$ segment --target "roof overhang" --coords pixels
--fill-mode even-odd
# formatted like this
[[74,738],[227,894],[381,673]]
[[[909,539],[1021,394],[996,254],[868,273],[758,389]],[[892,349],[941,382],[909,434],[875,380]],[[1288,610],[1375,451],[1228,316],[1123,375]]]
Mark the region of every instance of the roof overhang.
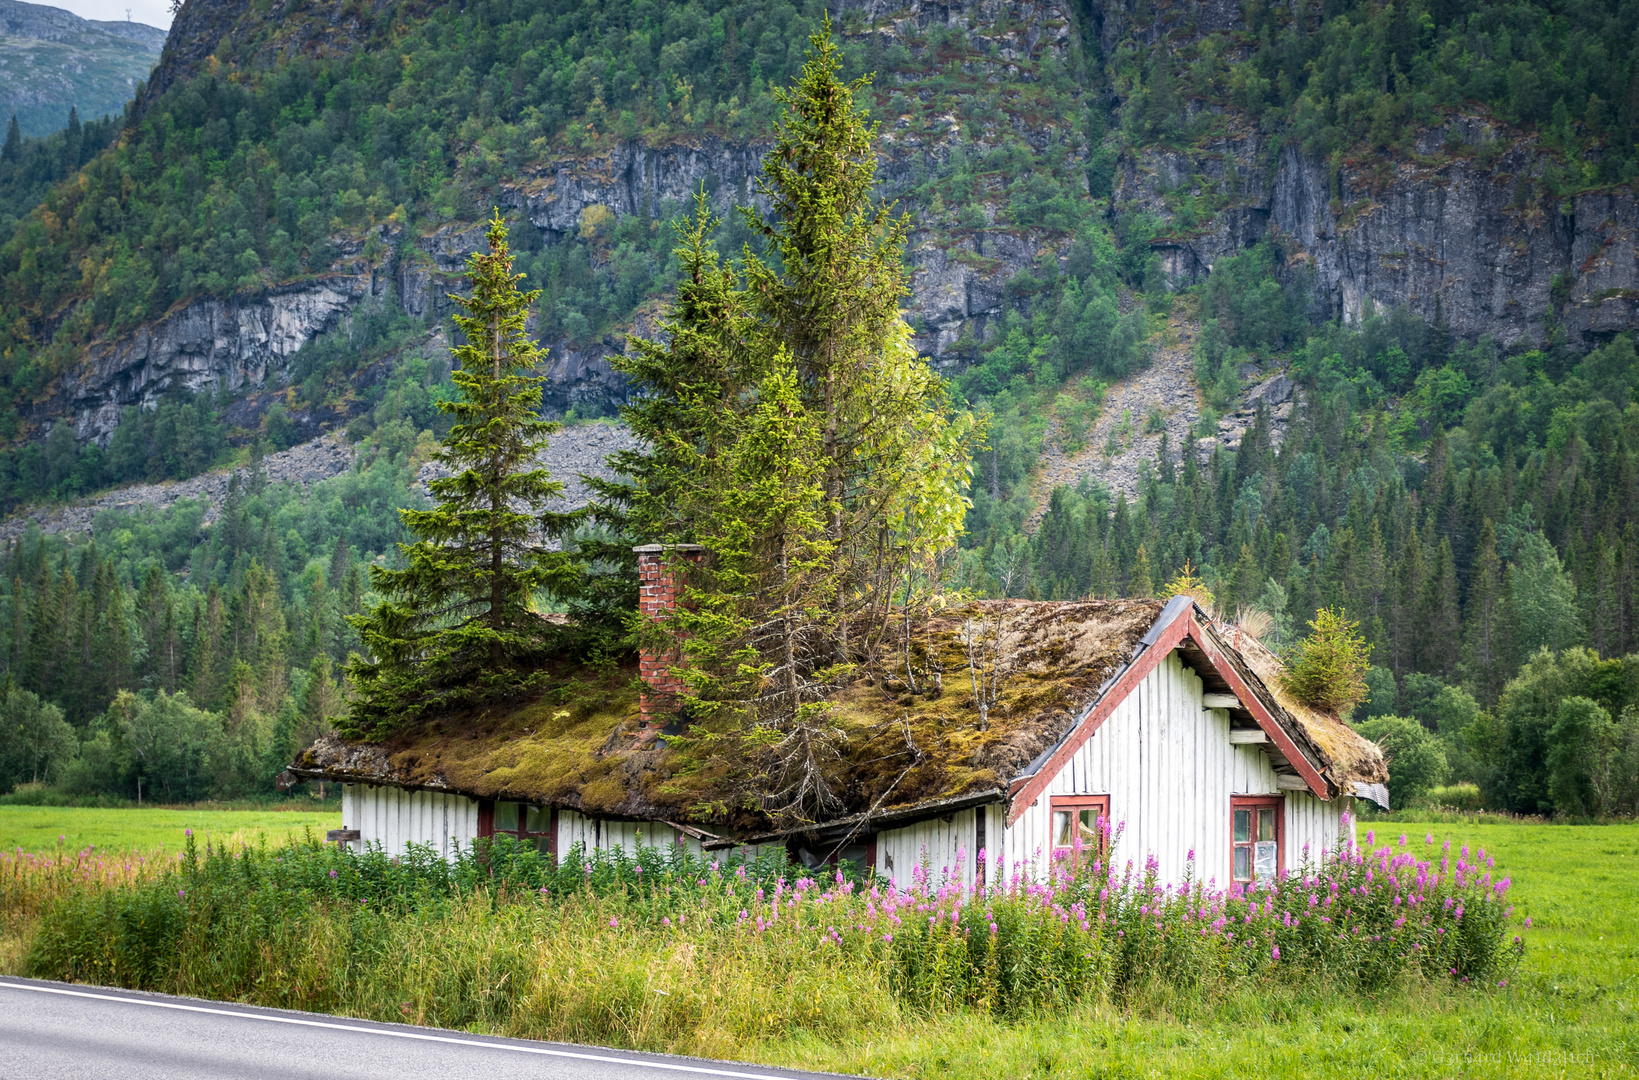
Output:
[[886,826],[903,826],[948,815],[978,806],[1003,802],[1007,795],[1001,788],[990,788],[965,795],[879,810],[868,811],[840,818],[738,837],[721,836],[702,845],[708,850],[772,843],[798,837],[810,837],[822,840],[838,840],[853,835],[873,833]]

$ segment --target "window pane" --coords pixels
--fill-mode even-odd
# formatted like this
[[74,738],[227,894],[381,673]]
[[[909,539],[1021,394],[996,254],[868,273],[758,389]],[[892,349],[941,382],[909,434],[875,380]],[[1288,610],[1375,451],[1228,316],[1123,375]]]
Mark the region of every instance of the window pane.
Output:
[[1260,808],[1258,812],[1258,841],[1269,841],[1275,839],[1275,811],[1271,808]]
[[497,832],[518,832],[519,804],[510,802],[498,802],[495,808],[494,827]]
[[551,817],[548,809],[531,806],[527,808],[526,821],[526,831],[532,833],[544,833],[549,830]]
[[1075,815],[1069,810],[1055,810],[1053,814],[1053,834],[1055,847],[1070,847],[1072,843],[1072,826]]
[[1239,809],[1233,812],[1234,828],[1234,842],[1245,842],[1251,840],[1251,811]]
[[1258,880],[1273,880],[1276,874],[1277,860],[1276,845],[1275,841],[1261,841],[1256,844],[1255,869]]
[[1097,849],[1099,843],[1098,822],[1100,811],[1097,806],[1091,806],[1080,809],[1078,817],[1079,833],[1083,848],[1090,851]]
[[1239,845],[1233,848],[1233,879],[1239,881],[1251,881],[1251,850],[1249,846]]

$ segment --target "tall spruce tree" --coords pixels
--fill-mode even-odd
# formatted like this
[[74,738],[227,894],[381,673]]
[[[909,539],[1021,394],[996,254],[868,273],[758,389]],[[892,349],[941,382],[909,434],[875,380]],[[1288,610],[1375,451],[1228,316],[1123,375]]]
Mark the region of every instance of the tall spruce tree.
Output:
[[534,609],[538,597],[569,592],[578,574],[574,559],[545,547],[545,537],[567,533],[579,517],[547,512],[545,503],[564,489],[534,462],[559,425],[539,418],[542,378],[532,373],[543,354],[526,330],[527,312],[540,293],[519,290],[504,224],[497,211],[487,232],[488,250],[468,258],[471,297],[451,296],[464,313],[454,319],[466,342],[452,350],[459,367],[450,376],[460,396],[437,404],[455,421],[434,459],[451,473],[428,482],[434,508],[399,511],[406,529],[419,540],[401,547],[402,568],[371,567],[372,584],[384,599],[366,614],[352,617],[370,657],[354,657],[347,668],[357,690],[345,728],[352,735],[381,735],[426,713],[522,695],[540,688],[548,677],[539,667],[562,633]]
[[698,720],[715,717],[740,738],[720,743],[742,760],[749,751],[762,767],[758,797],[767,809],[808,818],[831,805],[824,767],[837,750],[822,699],[862,662],[869,662],[885,630],[890,602],[913,602],[937,578],[939,555],[953,545],[962,523],[974,428],[967,414],[952,415],[945,384],[916,357],[898,307],[907,289],[902,260],[905,223],[871,198],[875,182],[874,129],[853,100],[865,84],[840,81],[838,53],[828,31],[816,36],[798,83],[780,97],[786,109],[758,186],[770,216],[741,210],[772,252],[766,260],[747,249],[739,266],[723,262],[710,243],[715,221],[701,198],[693,221],[680,229],[681,282],[660,342],[639,342],[621,365],[638,391],[624,414],[645,448],[614,460],[630,483],[604,486],[601,514],[624,525],[635,540],[703,543],[711,554],[688,578],[685,602],[667,626],[688,659],[688,710]]

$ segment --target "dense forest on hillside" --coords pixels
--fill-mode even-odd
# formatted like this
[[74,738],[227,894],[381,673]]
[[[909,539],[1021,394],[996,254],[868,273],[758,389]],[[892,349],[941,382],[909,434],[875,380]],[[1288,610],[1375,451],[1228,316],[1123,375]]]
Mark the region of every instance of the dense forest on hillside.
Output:
[[[1417,134],[1453,110],[1474,111],[1536,137],[1551,157],[1541,184],[1558,193],[1639,176],[1639,7],[1621,2],[1254,3],[1241,33],[1196,34],[1182,6],[1140,11],[1102,54],[1090,9],[1074,8],[1075,42],[1065,54],[1002,58],[1003,26],[872,34],[855,13],[842,18],[847,73],[876,73],[871,103],[896,141],[884,187],[938,243],[1030,229],[1049,237],[1040,259],[1007,282],[1006,313],[983,339],[957,342],[956,396],[992,417],[955,575],[973,591],[1051,598],[1154,593],[1188,566],[1201,574],[1226,614],[1253,607],[1271,615],[1270,644],[1290,645],[1319,606],[1342,605],[1374,646],[1371,696],[1359,717],[1412,716],[1437,740],[1441,762],[1424,778],[1477,781],[1490,804],[1525,812],[1608,812],[1639,796],[1551,778],[1577,772],[1549,737],[1564,698],[1586,697],[1600,713],[1568,713],[1561,737],[1605,723],[1599,770],[1639,754],[1639,661],[1603,660],[1639,653],[1639,363],[1627,337],[1588,351],[1562,342],[1509,352],[1402,311],[1377,311],[1350,328],[1323,320],[1275,241],[1218,263],[1204,285],[1172,292],[1149,243],[1165,229],[1151,214],[1111,212],[1116,161],[1132,148],[1200,146],[1232,124],[1255,124],[1329,160],[1418,160]],[[329,31],[317,14],[294,9],[259,26],[123,122],[5,143],[0,175],[0,398],[10,438],[26,435],[17,404],[41,400],[93,339],[125,333],[193,297],[257,290],[321,273],[352,243],[370,260],[423,257],[409,239],[440,224],[471,222],[544,159],[640,140],[763,137],[821,6],[780,0],[696,0],[674,5],[528,0],[433,6],[350,7],[344,36],[320,56],[274,46]],[[449,368],[416,349],[427,328],[388,298],[297,353],[282,402],[236,427],[224,398],[176,393],[148,411],[129,410],[106,447],[79,446],[66,426],[0,453],[0,503],[71,497],[114,484],[185,476],[294,441],[290,410],[321,411],[368,444],[360,472],[301,492],[246,483],[231,511],[207,523],[201,507],[99,518],[95,546],[30,536],[5,554],[0,630],[10,708],[51,738],[0,751],[0,788],[44,776],[72,791],[135,791],[141,723],[190,725],[198,757],[165,765],[178,797],[255,790],[340,691],[320,676],[354,646],[342,617],[370,601],[359,565],[392,555],[413,469],[425,454]],[[1086,428],[1108,383],[1140,368],[1171,313],[1199,322],[1196,375],[1208,404],[1200,435],[1238,398],[1241,364],[1288,365],[1305,393],[1286,428],[1262,415],[1238,451],[1167,447],[1131,501],[1092,485],[1054,491],[1039,529],[1025,530],[1049,423]],[[592,217],[560,239],[517,228],[518,266],[544,292],[536,331],[550,341],[595,342],[674,286],[672,204]],[[1229,196],[1168,194],[1172,230],[1205,224]],[[757,238],[732,216],[718,244],[730,252]],[[1440,146],[1438,154],[1486,158],[1496,143]],[[361,374],[387,363],[393,375],[361,385]]]
[[[504,0],[453,7],[402,2],[373,13],[355,10],[321,59],[274,46],[330,31],[320,12],[294,9],[238,32],[212,71],[174,82],[75,183],[54,188],[37,211],[39,167],[8,188],[2,217],[22,218],[0,251],[0,389],[14,401],[40,395],[92,336],[120,335],[188,297],[258,288],[325,269],[343,238],[364,239],[370,258],[414,228],[475,217],[497,188],[553,153],[586,151],[636,136],[651,144],[690,134],[749,139],[766,133],[776,105],[768,87],[788,81],[820,5],[779,0],[698,0],[676,5]],[[905,191],[929,225],[962,228],[1026,226],[1074,233],[1107,191],[1110,161],[1122,145],[1192,142],[1240,115],[1324,155],[1390,148],[1403,155],[1440,111],[1477,101],[1503,120],[1536,128],[1565,155],[1551,187],[1625,180],[1639,170],[1639,73],[1633,60],[1639,14],[1618,0],[1560,5],[1452,2],[1400,5],[1341,1],[1296,9],[1257,1],[1247,7],[1245,34],[1184,35],[1179,44],[1147,44],[1182,15],[1166,7],[1139,17],[1109,58],[1082,52],[1015,63],[1008,85],[974,71],[994,59],[995,45],[943,28],[896,38],[869,32],[857,13],[844,16],[849,71],[877,73],[876,105],[883,115],[908,118],[907,136],[942,130],[941,115],[956,114],[963,128],[949,154],[927,155]],[[549,289],[542,335],[583,340],[628,316],[638,302],[666,289],[667,231],[653,219],[602,225],[538,253],[532,276]],[[986,177],[1009,178],[999,214],[974,213],[998,194]],[[1127,247],[1147,241],[1145,222],[1121,223]],[[42,157],[26,139],[17,158]],[[1189,214],[1211,214],[1211,194]],[[1075,11],[1087,38],[1091,14]]]

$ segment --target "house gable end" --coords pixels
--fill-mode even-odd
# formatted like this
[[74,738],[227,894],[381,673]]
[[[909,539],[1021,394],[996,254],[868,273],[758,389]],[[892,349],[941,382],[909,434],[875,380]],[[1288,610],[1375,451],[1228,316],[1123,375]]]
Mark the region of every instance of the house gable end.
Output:
[[1008,826],[1014,824],[1027,807],[1036,801],[1080,748],[1127,697],[1135,691],[1168,654],[1187,641],[1212,670],[1223,681],[1316,798],[1325,801],[1332,797],[1330,785],[1266,703],[1224,654],[1222,646],[1198,618],[1195,604],[1186,596],[1174,597],[1141,640],[1139,653],[1111,679],[1072,726],[1069,733],[1009,784]]

